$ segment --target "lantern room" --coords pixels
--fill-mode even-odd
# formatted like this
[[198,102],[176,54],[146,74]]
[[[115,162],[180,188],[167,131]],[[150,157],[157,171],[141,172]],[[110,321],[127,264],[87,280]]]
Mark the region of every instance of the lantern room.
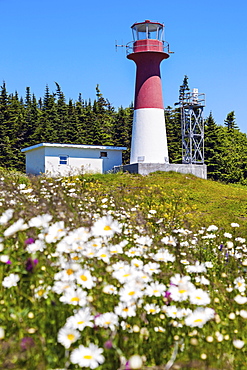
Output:
[[148,20],[144,20],[146,21],[141,23],[136,23],[132,25],[133,39],[134,41],[146,39],[151,39],[156,40],[163,41],[164,25],[160,23],[158,23],[152,22]]
[[163,39],[164,29],[164,25],[157,22],[153,22],[149,20],[145,20],[145,21],[140,23],[136,23],[131,26],[133,35],[133,42],[132,46],[128,46],[128,51],[134,53],[151,51],[152,52],[164,52],[164,43]]

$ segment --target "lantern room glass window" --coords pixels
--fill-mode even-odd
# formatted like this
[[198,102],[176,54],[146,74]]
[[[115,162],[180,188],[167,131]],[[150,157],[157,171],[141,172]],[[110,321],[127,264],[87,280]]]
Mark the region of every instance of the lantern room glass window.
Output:
[[151,23],[139,23],[141,24],[137,24],[132,27],[133,36],[133,40],[135,41],[145,39],[153,39],[161,41],[163,40],[163,33],[164,29],[163,25],[159,24]]

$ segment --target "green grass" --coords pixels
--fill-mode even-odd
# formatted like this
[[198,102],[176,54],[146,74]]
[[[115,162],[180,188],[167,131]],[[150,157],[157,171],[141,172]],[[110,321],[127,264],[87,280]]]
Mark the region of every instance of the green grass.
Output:
[[[211,224],[217,224],[218,227],[227,228],[232,222],[236,222],[243,226],[247,226],[247,187],[239,184],[225,184],[209,180],[204,180],[191,175],[187,175],[171,172],[156,172],[148,176],[132,175],[124,173],[120,174],[113,174],[84,176],[88,180],[100,184],[108,191],[120,194],[124,197],[137,197],[141,193],[143,197],[150,200],[150,206],[157,201],[162,202],[177,198],[181,202],[180,206],[185,205],[190,211],[191,217],[185,215],[184,220],[190,227],[207,226]],[[163,200],[160,196],[162,192]]]

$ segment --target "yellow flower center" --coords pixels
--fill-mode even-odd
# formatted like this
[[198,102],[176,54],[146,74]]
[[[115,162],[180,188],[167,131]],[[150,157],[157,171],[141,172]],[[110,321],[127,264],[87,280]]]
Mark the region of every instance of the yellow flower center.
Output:
[[82,357],[85,359],[89,359],[88,360],[92,359],[92,356],[90,355],[86,355]]
[[79,298],[77,297],[73,297],[72,299],[71,297],[71,302],[79,302]]
[[202,319],[198,319],[194,320],[195,324],[197,322],[202,322]]
[[84,275],[81,275],[80,278],[81,280],[86,281],[89,279]]
[[186,290],[181,290],[183,289],[179,290],[179,293],[183,294],[184,292],[185,294]]
[[68,334],[67,337],[70,341],[73,341],[75,337],[73,334]]
[[107,224],[104,228],[105,231],[107,231],[111,230],[111,227],[108,225]]
[[85,321],[80,321],[76,323],[79,325],[85,323]]
[[135,293],[135,291],[132,291],[127,294],[129,295],[134,295]]
[[73,270],[71,269],[67,269],[66,271],[68,275],[69,275],[73,274]]

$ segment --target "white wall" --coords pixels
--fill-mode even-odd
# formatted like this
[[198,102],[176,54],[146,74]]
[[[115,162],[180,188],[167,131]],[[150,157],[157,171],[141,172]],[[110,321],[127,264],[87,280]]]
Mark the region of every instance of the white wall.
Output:
[[42,147],[41,148],[27,152],[26,153],[26,173],[29,174],[40,175],[41,173],[45,173],[45,149],[46,148]]

